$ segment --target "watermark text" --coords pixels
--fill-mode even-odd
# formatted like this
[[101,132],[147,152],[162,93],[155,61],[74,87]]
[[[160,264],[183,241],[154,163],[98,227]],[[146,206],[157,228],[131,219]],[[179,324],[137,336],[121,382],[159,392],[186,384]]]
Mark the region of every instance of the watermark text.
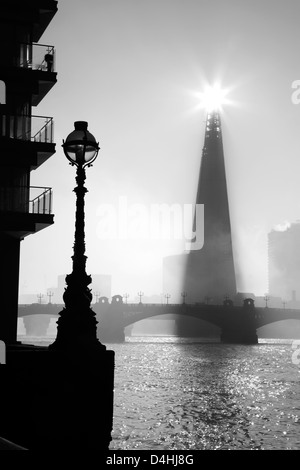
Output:
[[292,83],[291,87],[296,90],[292,93],[291,98],[292,103],[296,105],[300,104],[300,80],[294,80]]
[[118,201],[117,207],[111,204],[101,204],[97,210],[97,236],[101,239],[123,240],[126,239],[138,240],[142,239],[163,240],[168,240],[172,239],[177,240],[183,239],[185,242],[185,250],[198,250],[202,248],[204,243],[204,204],[165,204],[167,203],[146,205],[140,203],[128,204],[127,196],[121,196]]

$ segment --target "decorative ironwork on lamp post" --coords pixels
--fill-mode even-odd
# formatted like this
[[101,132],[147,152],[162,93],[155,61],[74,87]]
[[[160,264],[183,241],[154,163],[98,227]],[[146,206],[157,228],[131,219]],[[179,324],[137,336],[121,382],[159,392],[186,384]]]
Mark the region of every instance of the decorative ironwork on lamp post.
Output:
[[86,273],[85,236],[85,226],[84,201],[85,193],[88,191],[84,185],[86,177],[85,168],[90,167],[97,157],[99,150],[99,146],[94,137],[87,129],[88,123],[84,121],[78,121],[74,123],[75,130],[71,132],[63,143],[63,147],[65,155],[72,166],[76,166],[76,181],[77,185],[74,189],[76,196],[76,205],[75,234],[72,259],[73,263],[72,273],[66,276],[66,282],[67,286],[63,295],[65,307],[60,313],[60,317],[57,323],[58,324],[56,341],[48,347],[55,349],[63,348],[77,344],[88,347],[100,347],[105,349],[105,346],[101,344],[97,338],[97,323],[94,312],[90,307],[92,299],[92,293],[88,286],[92,283],[92,277]]

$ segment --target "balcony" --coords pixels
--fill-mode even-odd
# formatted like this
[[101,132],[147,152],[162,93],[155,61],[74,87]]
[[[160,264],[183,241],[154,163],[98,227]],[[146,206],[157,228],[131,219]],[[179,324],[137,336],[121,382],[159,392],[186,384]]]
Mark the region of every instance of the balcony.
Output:
[[24,116],[16,115],[0,114],[0,139],[4,138],[43,143],[53,143],[53,117],[35,116]]
[[16,238],[22,239],[29,235],[37,232],[46,228],[54,223],[54,215],[51,213],[52,209],[52,189],[39,187],[0,187],[0,221],[1,231],[10,235]]
[[23,186],[19,187],[0,187],[0,212],[12,213],[16,214],[20,213],[49,215],[52,213],[52,188],[32,186],[28,187]]
[[52,214],[52,188],[47,187],[47,188],[32,186],[30,188],[29,212],[33,214]]
[[22,80],[26,87],[29,87],[30,93],[32,93],[32,106],[37,106],[52,88],[55,84],[57,80],[57,75],[55,71],[55,51],[54,46],[41,44],[30,44],[20,43],[13,59],[13,66],[10,72],[13,75],[18,75],[18,81]]
[[47,72],[55,72],[55,51],[54,46],[39,44],[26,44],[22,43],[20,46],[20,55],[17,62],[17,67],[25,68]]

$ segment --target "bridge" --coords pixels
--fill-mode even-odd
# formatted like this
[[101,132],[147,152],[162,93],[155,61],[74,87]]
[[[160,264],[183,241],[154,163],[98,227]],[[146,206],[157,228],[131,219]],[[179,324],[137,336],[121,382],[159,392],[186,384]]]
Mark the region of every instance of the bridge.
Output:
[[[232,300],[225,300],[222,305],[200,303],[192,304],[163,304],[124,303],[121,295],[114,295],[110,303],[108,297],[100,297],[96,303],[91,306],[99,323],[98,332],[101,341],[108,341],[117,342],[126,340],[124,331],[126,327],[142,320],[157,316],[172,314],[193,317],[211,323],[221,329],[220,338],[222,342],[253,344],[258,342],[256,329],[275,322],[286,320],[300,320],[300,309],[256,307],[252,299],[245,299],[242,305],[238,306],[233,304]],[[51,318],[58,318],[59,313],[63,308],[64,304],[52,304],[19,305],[19,317],[23,317],[25,326],[29,334],[35,332],[29,330],[32,328],[29,317],[33,315],[39,315],[39,325],[35,324],[39,334],[46,334]]]
[[217,305],[201,303],[193,304],[145,304],[141,303],[135,304],[131,304],[123,303],[122,296],[117,295],[112,298],[111,304],[106,297],[100,297],[99,301],[93,307],[100,325],[99,334],[101,340],[124,341],[124,328],[141,320],[147,319],[156,316],[170,314],[175,314],[194,317],[209,322],[220,328],[221,333],[219,338],[224,342],[235,343],[256,344],[258,339],[256,330],[261,327],[275,322],[294,319],[300,320],[300,310],[292,309],[282,309],[265,307],[261,308],[256,308],[253,299],[245,299],[241,306],[235,306],[231,300],[225,300],[222,305]]

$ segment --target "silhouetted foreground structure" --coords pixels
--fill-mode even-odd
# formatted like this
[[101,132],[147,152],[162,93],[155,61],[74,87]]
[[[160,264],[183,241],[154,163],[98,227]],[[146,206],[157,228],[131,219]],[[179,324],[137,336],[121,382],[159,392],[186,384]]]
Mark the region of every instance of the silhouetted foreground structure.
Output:
[[2,307],[0,318],[0,338],[8,343],[16,342],[17,324],[20,243],[23,238],[53,224],[52,205],[52,188],[30,187],[30,173],[44,163],[55,151],[55,145],[53,141],[53,118],[32,115],[32,106],[37,106],[56,82],[56,74],[53,66],[50,71],[46,66],[45,55],[51,55],[54,59],[54,47],[37,44],[57,10],[57,2],[50,0],[35,1],[9,0],[0,0],[0,42],[1,46],[0,71],[1,92],[0,97],[0,253],[1,260],[0,269],[1,282],[0,287]]
[[53,71],[54,63],[53,48],[47,46],[43,60],[35,67],[32,42],[38,40],[57,10],[57,2],[52,0],[2,0],[0,4],[2,49],[4,65],[0,70],[0,80],[4,81],[6,92],[4,109],[1,104],[0,125],[0,147],[5,157],[1,159],[0,187],[1,191],[0,219],[1,225],[1,262],[2,298],[6,305],[0,319],[0,338],[7,343],[6,365],[0,366],[0,400],[1,406],[0,437],[30,450],[68,451],[92,449],[99,451],[107,451],[111,439],[113,408],[114,352],[106,350],[96,337],[96,319],[90,307],[91,295],[87,287],[91,280],[85,272],[84,215],[84,165],[89,159],[90,147],[87,143],[88,131],[83,128],[83,141],[78,143],[75,135],[75,164],[78,163],[76,195],[77,200],[75,240],[73,262],[73,271],[67,278],[67,287],[64,298],[66,307],[59,321],[57,341],[50,348],[16,343],[18,296],[18,272],[20,239],[54,222],[51,214],[51,189],[46,189],[39,197],[30,200],[29,171],[38,166],[55,152],[52,140],[52,119],[48,120],[37,133],[33,133],[31,105],[37,105],[56,80],[56,75]]
[[1,367],[0,375],[1,379],[0,399],[3,405],[1,409],[0,436],[30,450],[42,450],[54,452],[60,449],[65,451],[84,450],[88,449],[100,451],[107,451],[111,438],[113,410],[114,351],[107,351],[103,354],[98,354],[92,351],[82,350],[50,351],[46,348],[22,345],[21,347],[10,348],[7,355],[7,364]]
[[1,438],[0,439],[0,450],[27,450],[27,449],[17,445],[5,439]]

